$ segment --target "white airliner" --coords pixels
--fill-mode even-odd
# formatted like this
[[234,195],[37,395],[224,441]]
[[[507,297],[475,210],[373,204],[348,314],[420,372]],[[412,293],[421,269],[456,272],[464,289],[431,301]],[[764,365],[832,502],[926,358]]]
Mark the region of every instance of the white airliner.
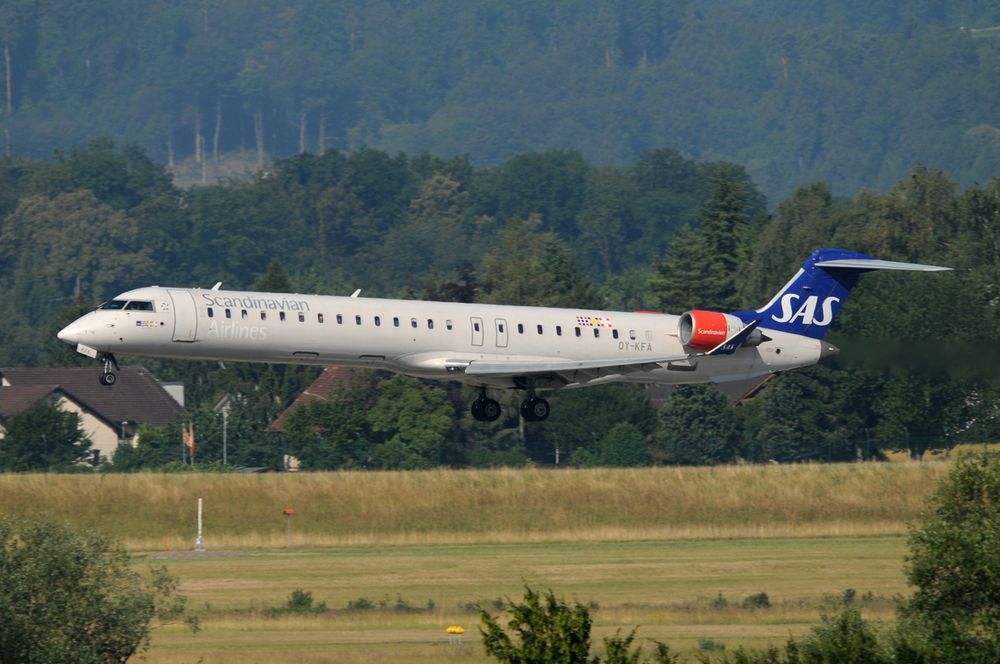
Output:
[[114,385],[115,354],[192,359],[328,365],[382,369],[428,379],[455,380],[481,387],[471,413],[481,421],[495,421],[501,414],[499,402],[487,396],[486,388],[514,388],[527,391],[520,411],[527,421],[541,421],[549,415],[549,405],[535,391],[621,382],[678,384],[740,380],[813,364],[838,350],[821,339],[861,273],[877,269],[935,271],[951,268],[879,260],[847,250],[818,249],[784,287],[761,309],[728,313],[693,310],[682,315],[366,298],[253,292],[176,288],[154,286],[127,291],[63,328],[57,337],[82,353],[103,361],[102,385]]

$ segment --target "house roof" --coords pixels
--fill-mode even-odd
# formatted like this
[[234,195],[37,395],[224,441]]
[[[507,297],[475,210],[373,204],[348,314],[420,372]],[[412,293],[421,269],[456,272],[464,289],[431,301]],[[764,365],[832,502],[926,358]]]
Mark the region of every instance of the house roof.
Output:
[[273,431],[284,432],[285,423],[290,415],[306,404],[316,401],[326,401],[335,397],[350,381],[352,374],[352,370],[343,367],[333,366],[328,366],[275,420],[268,428]]
[[[118,425],[122,422],[160,426],[173,422],[183,415],[184,410],[160,385],[148,370],[141,367],[123,367],[117,372],[118,380],[112,387],[99,384],[101,369],[88,367],[66,368],[6,368],[0,369],[4,384],[9,385],[0,395],[4,402],[0,409],[6,415],[7,408],[6,399],[10,398],[12,404],[20,403],[31,394],[29,388],[36,390],[36,400],[56,390],[61,391],[105,421]],[[14,388],[14,392],[8,393],[9,388]]]
[[27,386],[0,386],[0,421],[5,420],[22,412],[38,401],[46,397],[57,389],[57,385],[29,385]]

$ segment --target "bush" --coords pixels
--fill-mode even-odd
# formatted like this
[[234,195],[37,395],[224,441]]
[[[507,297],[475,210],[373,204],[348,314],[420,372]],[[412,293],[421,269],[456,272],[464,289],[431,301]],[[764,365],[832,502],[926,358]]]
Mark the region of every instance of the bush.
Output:
[[761,592],[749,596],[744,599],[741,604],[742,608],[746,609],[767,608],[771,608],[772,605],[769,599],[768,593]]
[[828,664],[888,664],[894,661],[893,656],[880,644],[877,631],[873,624],[862,619],[860,610],[852,605],[848,605],[840,613],[833,616],[823,615],[820,625],[813,627],[812,633],[798,646],[802,661]]
[[[162,568],[152,568],[145,576],[134,570],[129,555],[121,545],[104,536],[89,531],[75,532],[63,525],[50,520],[28,521],[0,519],[0,662],[69,662],[82,663],[124,662],[136,653],[148,648],[151,623],[177,620],[184,615],[185,598],[176,593],[178,581]],[[196,619],[188,619],[192,629],[197,630]]]
[[[600,664],[600,657],[589,657],[591,622],[589,606],[577,603],[570,607],[564,600],[556,598],[551,590],[541,594],[526,586],[523,602],[519,603],[506,599],[512,613],[505,629],[501,626],[499,620],[484,609],[479,610],[483,625],[480,629],[486,653],[502,662],[513,664],[556,663],[573,664],[577,663]],[[603,640],[606,652],[605,664],[639,664],[642,660],[640,647],[633,652],[631,648],[636,632],[635,628],[623,638],[619,632]],[[678,660],[664,644],[657,643],[652,661],[662,664],[673,664]]]

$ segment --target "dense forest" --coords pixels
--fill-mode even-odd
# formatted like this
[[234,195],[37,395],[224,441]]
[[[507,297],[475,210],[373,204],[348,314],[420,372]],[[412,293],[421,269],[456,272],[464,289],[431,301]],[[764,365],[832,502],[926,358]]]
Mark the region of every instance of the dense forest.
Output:
[[7,0],[0,8],[1,130],[5,154],[39,158],[102,135],[139,144],[154,158],[195,180],[260,171],[270,158],[333,149],[356,151],[364,147],[451,158],[466,156],[472,165],[498,165],[531,150],[577,150],[590,164],[626,167],[650,150],[670,145],[694,160],[741,162],[770,201],[782,200],[801,185],[824,180],[835,195],[850,196],[863,187],[884,192],[919,162],[942,169],[964,186],[986,183],[1000,170],[1000,131],[995,90],[1000,64],[1000,5],[991,1],[886,0],[871,2],[820,0],[721,1],[717,0],[540,0],[497,3],[491,0],[346,0],[320,3],[301,0],[120,0],[96,3],[76,0]]
[[[467,159],[408,156],[369,149],[298,155],[278,161],[254,179],[182,189],[175,186],[166,168],[139,148],[98,140],[42,160],[7,158],[0,165],[0,366],[91,363],[54,338],[58,327],[119,290],[144,284],[207,285],[222,280],[228,287],[347,294],[359,286],[365,294],[467,301],[682,311],[694,306],[728,310],[764,304],[817,246],[842,246],[884,258],[954,266],[954,272],[931,275],[875,274],[866,277],[831,328],[830,339],[844,349],[838,357],[810,369],[782,374],[746,406],[731,406],[713,386],[686,386],[655,405],[641,387],[614,385],[554,393],[552,418],[540,424],[518,420],[515,394],[498,394],[508,415],[492,424],[475,423],[468,410],[472,389],[360,372],[345,389],[342,399],[302,410],[288,422],[286,435],[276,438],[264,430],[316,373],[296,367],[140,360],[163,379],[184,380],[199,438],[199,457],[208,462],[220,456],[222,417],[210,407],[224,394],[235,401],[229,424],[230,459],[244,465],[276,464],[284,451],[296,454],[307,468],[401,468],[553,462],[558,447],[562,460],[580,464],[710,463],[817,456],[835,460],[876,457],[886,449],[921,450],[1000,437],[1000,376],[996,371],[1000,341],[1000,179],[964,190],[944,172],[917,166],[885,193],[862,192],[850,199],[834,197],[824,183],[804,185],[770,211],[744,168],[726,162],[698,162],[667,148],[644,153],[632,166],[596,166],[574,151],[522,153],[497,166],[473,166]],[[176,459],[179,425],[144,433],[142,446],[120,452],[118,468],[154,467]]]

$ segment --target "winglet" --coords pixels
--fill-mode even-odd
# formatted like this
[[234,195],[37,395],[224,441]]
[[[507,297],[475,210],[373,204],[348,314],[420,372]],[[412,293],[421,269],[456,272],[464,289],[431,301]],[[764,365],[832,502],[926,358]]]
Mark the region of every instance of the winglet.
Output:
[[704,354],[707,356],[726,355],[735,353],[747,340],[759,324],[760,320],[754,320],[747,324],[740,330],[711,350]]

